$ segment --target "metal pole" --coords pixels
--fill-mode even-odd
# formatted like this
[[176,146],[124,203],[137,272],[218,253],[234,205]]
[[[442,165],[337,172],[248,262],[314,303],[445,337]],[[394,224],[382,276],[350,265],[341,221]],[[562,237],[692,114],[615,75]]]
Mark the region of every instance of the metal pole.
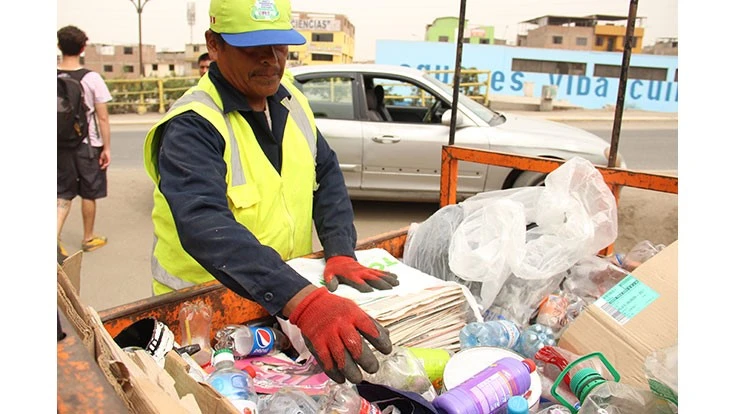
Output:
[[460,12],[458,24],[456,55],[455,69],[453,83],[453,99],[451,109],[451,116],[449,140],[449,145],[454,145],[456,124],[457,120],[457,105],[459,93],[459,89],[461,69],[462,54],[463,46],[466,0],[460,0]]
[[624,41],[624,46],[617,101],[615,111],[610,150],[609,154],[608,167],[611,168],[615,167],[618,150],[618,144],[622,119],[627,82],[629,65],[630,61],[632,40],[634,36],[634,30],[638,4],[638,0],[631,0],[630,5],[626,33]]
[[141,5],[141,0],[137,0],[137,5],[134,0],[130,0],[136,9],[138,16],[138,26],[139,48],[139,69],[141,77],[144,77],[143,54],[142,45],[142,12],[145,5],[149,0],[145,0]]

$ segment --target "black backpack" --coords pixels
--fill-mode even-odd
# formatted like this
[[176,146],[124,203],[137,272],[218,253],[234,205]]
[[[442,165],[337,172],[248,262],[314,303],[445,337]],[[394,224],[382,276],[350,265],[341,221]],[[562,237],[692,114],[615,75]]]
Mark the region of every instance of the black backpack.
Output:
[[67,71],[57,70],[57,148],[76,149],[89,134],[89,124],[87,118],[87,113],[89,109],[85,102],[83,88],[81,80],[91,70],[85,69],[81,69],[74,71]]

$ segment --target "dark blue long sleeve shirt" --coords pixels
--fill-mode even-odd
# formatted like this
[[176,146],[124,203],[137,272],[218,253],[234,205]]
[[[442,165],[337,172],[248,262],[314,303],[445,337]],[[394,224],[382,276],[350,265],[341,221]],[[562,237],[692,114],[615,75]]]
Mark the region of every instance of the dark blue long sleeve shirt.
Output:
[[[212,124],[191,110],[173,118],[164,125],[159,147],[158,164],[160,177],[159,188],[169,204],[183,249],[221,283],[241,296],[259,303],[272,315],[278,314],[292,297],[309,283],[282,260],[275,250],[260,243],[248,229],[236,221],[228,206],[226,191],[226,164],[223,159],[225,139]],[[356,239],[353,210],[336,155],[322,135],[317,131],[316,177],[319,187],[314,193],[313,206],[313,220],[326,257],[341,255],[353,256]],[[264,113],[252,111],[244,96],[227,82],[213,61],[208,74],[223,101],[224,112],[239,111],[252,128],[263,151],[277,171],[281,172],[282,152],[290,149],[282,147],[283,137],[288,110],[279,102],[290,94],[282,85],[276,94],[267,98],[272,121],[272,129],[268,128]]]

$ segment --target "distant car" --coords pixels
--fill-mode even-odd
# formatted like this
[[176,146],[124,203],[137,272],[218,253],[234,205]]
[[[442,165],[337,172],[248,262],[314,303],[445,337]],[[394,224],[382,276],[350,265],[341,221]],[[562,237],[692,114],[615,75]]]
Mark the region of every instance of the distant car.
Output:
[[[431,75],[408,67],[370,64],[333,64],[294,67],[290,69],[296,84],[308,98],[316,118],[317,126],[336,153],[352,199],[407,201],[439,201],[441,146],[449,143],[452,94],[452,88]],[[597,165],[607,166],[609,143],[594,134],[565,124],[501,113],[490,109],[459,93],[456,122],[455,145],[517,154],[565,160],[578,155]],[[545,174],[461,161],[458,168],[458,198],[462,199],[480,192],[524,186],[542,185]]]

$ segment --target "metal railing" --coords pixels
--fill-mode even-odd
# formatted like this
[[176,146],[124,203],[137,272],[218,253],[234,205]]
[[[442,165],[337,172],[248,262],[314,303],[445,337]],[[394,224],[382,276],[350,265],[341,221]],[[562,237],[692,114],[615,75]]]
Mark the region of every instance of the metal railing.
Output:
[[[170,105],[199,80],[199,76],[189,77],[151,78],[105,80],[113,98],[112,102],[107,104],[111,114],[132,113],[137,113],[141,114],[151,112],[165,113]],[[468,97],[488,106],[489,102],[491,71],[477,70],[461,70],[462,78],[468,80],[460,83],[461,92]],[[387,94],[385,98],[388,101],[399,98],[403,99],[407,98],[419,100],[424,106],[424,101],[429,98],[423,92],[418,96],[394,96]],[[440,74],[453,73],[448,70],[431,70],[425,72],[429,74]],[[330,94],[335,94],[335,87],[330,87]],[[481,76],[485,76],[485,80],[480,80]],[[336,101],[330,97],[329,101]],[[447,84],[452,86],[452,82]]]
[[198,76],[192,77],[152,78],[105,80],[113,99],[107,106],[112,114],[128,113],[137,113],[142,114],[148,112],[165,113],[170,105],[199,80]]

